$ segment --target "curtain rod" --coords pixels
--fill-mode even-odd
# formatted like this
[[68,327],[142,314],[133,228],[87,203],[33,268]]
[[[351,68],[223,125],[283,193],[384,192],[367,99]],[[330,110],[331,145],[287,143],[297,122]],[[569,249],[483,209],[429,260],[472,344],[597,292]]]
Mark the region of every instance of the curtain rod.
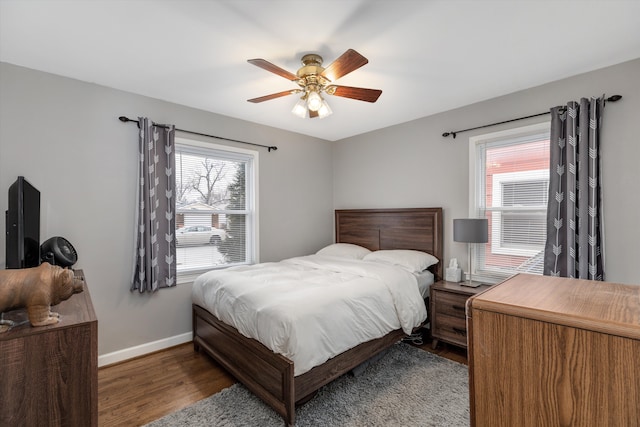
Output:
[[[268,149],[268,152],[274,151],[278,149],[277,146],[270,146],[238,140],[197,132],[177,128],[174,130],[178,131],[191,134],[208,137],[229,141],[261,147]],[[122,123],[132,122],[136,123],[139,128],[139,121],[137,120],[130,119],[125,116],[120,116],[119,119]],[[159,124],[152,122],[154,126],[161,127],[168,127],[165,125]]]
[[[446,132],[442,134],[443,137],[447,137],[451,135],[455,139],[457,134],[460,133],[478,129],[494,126],[501,124],[517,121],[539,116],[550,114],[550,110],[549,112],[540,113],[518,118],[513,119],[499,122],[480,126],[466,129],[462,130]],[[621,95],[614,95],[606,99],[606,101],[611,102],[616,102],[623,98]]]

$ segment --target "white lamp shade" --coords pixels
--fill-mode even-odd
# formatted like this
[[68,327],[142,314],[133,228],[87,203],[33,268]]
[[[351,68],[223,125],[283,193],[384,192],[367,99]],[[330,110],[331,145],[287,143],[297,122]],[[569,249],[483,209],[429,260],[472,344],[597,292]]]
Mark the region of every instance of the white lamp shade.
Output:
[[294,106],[292,110],[292,113],[297,116],[301,118],[305,118],[307,115],[307,110],[306,103],[304,99],[300,99]]
[[318,117],[321,119],[328,116],[332,114],[332,110],[331,109],[325,100],[323,100],[322,104],[318,111]]
[[485,218],[467,218],[465,219],[453,219],[454,233],[454,242],[475,243],[488,243],[488,220]]

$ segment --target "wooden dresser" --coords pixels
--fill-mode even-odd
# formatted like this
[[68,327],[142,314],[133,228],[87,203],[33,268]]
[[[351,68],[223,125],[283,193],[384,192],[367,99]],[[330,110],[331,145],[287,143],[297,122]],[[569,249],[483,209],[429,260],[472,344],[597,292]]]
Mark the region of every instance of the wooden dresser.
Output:
[[640,426],[640,286],[520,274],[467,300],[467,317],[469,336],[470,397],[472,426]]
[[[97,321],[88,289],[85,282],[83,292],[76,294],[51,309],[60,314],[60,322],[56,325],[33,327],[27,322],[4,333],[0,333],[0,426],[82,426],[97,426]],[[6,313],[5,318],[19,322],[29,319],[23,308]],[[82,271],[77,271],[75,276],[82,276]]]

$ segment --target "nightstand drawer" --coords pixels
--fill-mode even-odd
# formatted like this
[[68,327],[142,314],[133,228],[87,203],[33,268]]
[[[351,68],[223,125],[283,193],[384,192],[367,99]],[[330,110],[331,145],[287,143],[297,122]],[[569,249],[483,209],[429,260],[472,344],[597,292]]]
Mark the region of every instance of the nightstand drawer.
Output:
[[465,319],[465,306],[468,295],[455,294],[447,292],[435,291],[434,293],[435,305],[435,309],[438,314],[441,314]]
[[466,348],[467,344],[466,303],[468,298],[481,292],[489,288],[485,284],[478,287],[468,287],[458,283],[443,281],[439,281],[431,286],[430,293],[431,304],[430,308],[431,322],[432,348],[436,348],[440,340]]
[[450,316],[442,314],[438,314],[434,323],[433,335],[438,337],[443,340],[457,344],[466,347],[467,341],[466,319],[455,316]]

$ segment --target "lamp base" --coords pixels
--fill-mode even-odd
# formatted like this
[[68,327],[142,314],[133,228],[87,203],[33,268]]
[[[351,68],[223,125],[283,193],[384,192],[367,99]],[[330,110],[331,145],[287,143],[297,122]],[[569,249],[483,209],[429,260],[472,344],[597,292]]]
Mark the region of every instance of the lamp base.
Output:
[[461,282],[460,285],[463,286],[467,287],[476,288],[482,286],[483,284],[478,282],[474,282],[464,281],[466,282]]

